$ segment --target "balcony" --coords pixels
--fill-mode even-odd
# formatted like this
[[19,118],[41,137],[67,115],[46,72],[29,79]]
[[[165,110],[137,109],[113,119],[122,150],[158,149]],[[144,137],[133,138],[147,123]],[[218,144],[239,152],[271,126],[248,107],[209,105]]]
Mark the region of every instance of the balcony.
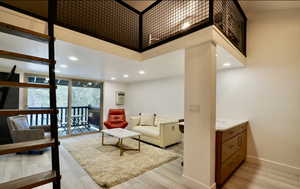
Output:
[[[100,112],[98,108],[93,108],[89,106],[78,106],[74,107],[71,107],[71,113],[69,116],[68,111],[68,107],[59,107],[57,108],[59,112],[58,115],[58,132],[60,136],[65,136],[69,133],[73,135],[81,134],[84,133],[95,132],[101,130],[100,125]],[[30,126],[37,126],[50,125],[50,114],[30,114],[28,115],[27,116],[28,122]],[[43,109],[43,107],[36,107],[32,108],[32,107],[28,109]]]
[[[247,19],[237,0],[178,0],[174,1],[166,0],[158,0],[144,11],[140,12],[120,0],[97,0],[93,1],[87,0],[57,0],[57,6],[56,10],[57,15],[56,24],[109,42],[140,52],[145,51],[201,29],[210,26],[215,25],[242,54],[246,55],[246,35]],[[28,4],[9,0],[2,0],[0,5],[47,21],[47,3],[40,1],[35,2],[34,5],[28,6]],[[34,7],[40,7],[35,9]]]

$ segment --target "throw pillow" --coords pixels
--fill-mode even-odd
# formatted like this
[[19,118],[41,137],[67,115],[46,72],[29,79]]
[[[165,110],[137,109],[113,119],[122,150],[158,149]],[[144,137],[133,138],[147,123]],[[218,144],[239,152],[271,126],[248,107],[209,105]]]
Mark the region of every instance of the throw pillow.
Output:
[[13,122],[13,123],[15,127],[15,129],[19,130],[28,129],[29,129],[29,126],[27,121],[25,117],[17,117],[19,118],[15,118]]

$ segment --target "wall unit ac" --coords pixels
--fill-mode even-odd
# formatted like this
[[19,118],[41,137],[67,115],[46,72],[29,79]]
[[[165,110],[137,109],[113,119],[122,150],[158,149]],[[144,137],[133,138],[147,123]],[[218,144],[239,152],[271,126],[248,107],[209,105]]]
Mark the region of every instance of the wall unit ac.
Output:
[[115,93],[115,97],[116,105],[124,105],[125,103],[125,92],[123,91],[116,91]]

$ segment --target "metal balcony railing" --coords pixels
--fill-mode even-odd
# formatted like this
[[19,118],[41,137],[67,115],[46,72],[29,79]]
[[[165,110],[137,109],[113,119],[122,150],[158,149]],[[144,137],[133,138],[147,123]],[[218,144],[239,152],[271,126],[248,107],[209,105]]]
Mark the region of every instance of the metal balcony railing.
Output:
[[[76,31],[123,46],[127,48],[141,52],[178,38],[208,26],[215,25],[231,42],[237,48],[246,56],[246,35],[247,19],[237,0],[158,0],[141,13],[120,0],[57,0],[57,24]],[[1,0],[0,5],[37,17],[41,19],[47,20],[46,13],[42,10],[47,10],[47,4],[42,1],[36,1],[37,9],[20,2],[11,0]]]

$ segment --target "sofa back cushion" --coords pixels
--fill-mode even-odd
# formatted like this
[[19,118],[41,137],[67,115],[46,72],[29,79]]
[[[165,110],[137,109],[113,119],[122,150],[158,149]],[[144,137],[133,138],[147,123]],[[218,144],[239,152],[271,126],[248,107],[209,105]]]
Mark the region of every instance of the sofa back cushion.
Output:
[[154,126],[158,126],[162,123],[164,123],[177,122],[175,121],[177,120],[168,118],[157,116],[156,117],[155,121]]
[[109,115],[109,121],[112,123],[119,123],[124,121],[125,119],[125,115],[121,115],[123,114],[119,115]]
[[150,115],[146,115],[140,114],[140,120],[139,125],[144,126],[154,126],[156,114]]

